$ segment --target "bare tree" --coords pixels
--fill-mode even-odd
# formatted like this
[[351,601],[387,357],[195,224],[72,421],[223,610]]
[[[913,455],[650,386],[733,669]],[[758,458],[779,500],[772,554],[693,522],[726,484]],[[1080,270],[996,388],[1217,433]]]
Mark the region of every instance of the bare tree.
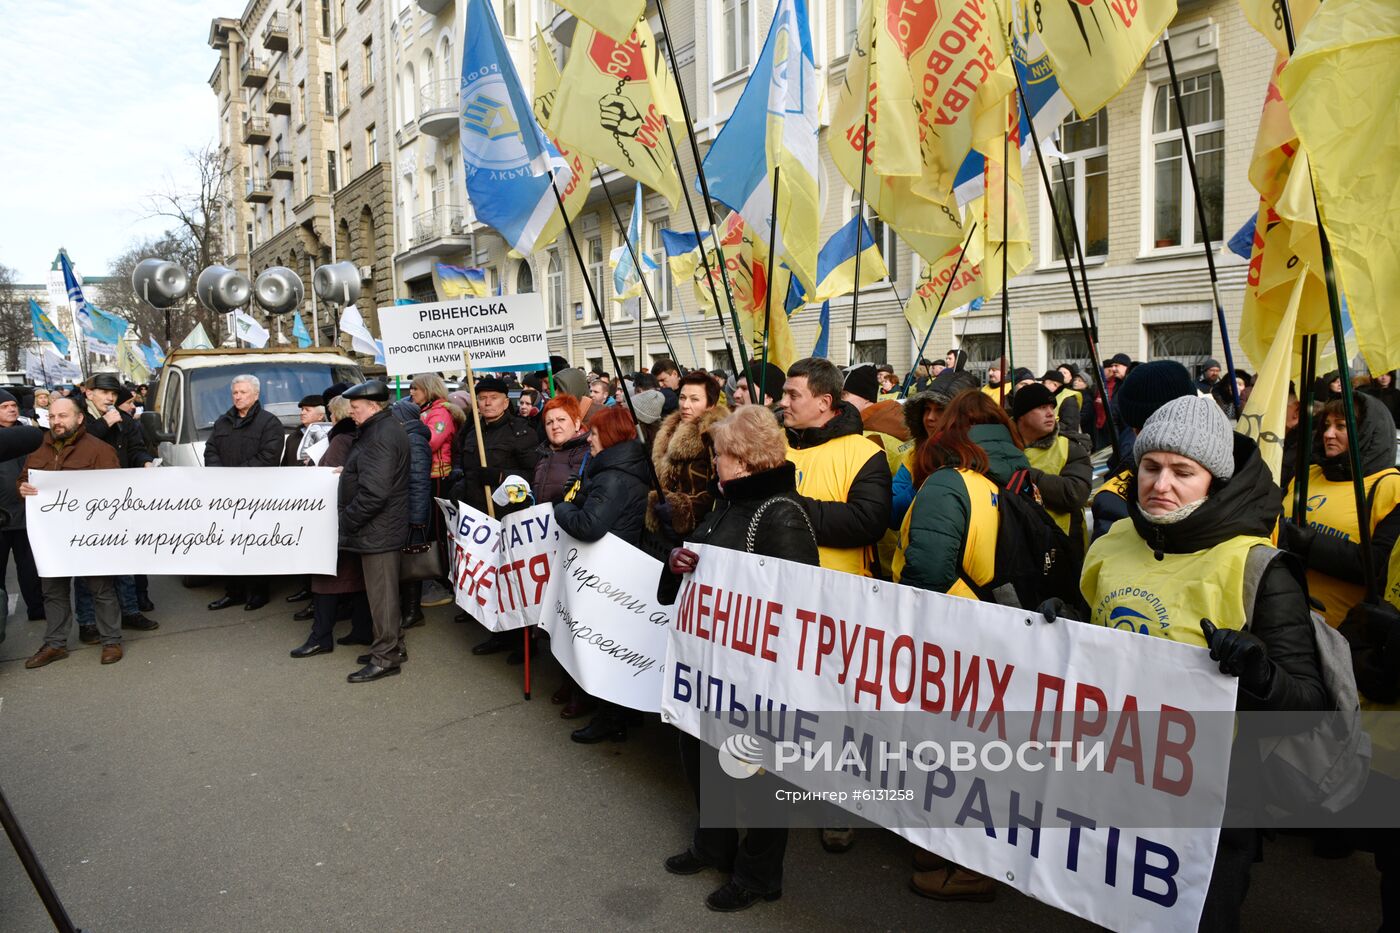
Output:
[[34,343],[26,302],[15,290],[16,272],[10,267],[0,263],[0,346],[3,350],[3,368],[13,371],[19,369],[21,349]]
[[195,249],[195,272],[222,261],[224,254],[220,219],[229,195],[229,168],[225,154],[216,144],[211,143],[199,150],[190,150],[187,155],[197,181],[195,187],[179,187],[168,178],[165,189],[146,198],[147,216],[165,218],[175,222],[175,232],[186,234]]
[[[130,321],[144,337],[154,336],[161,345],[166,345],[167,322],[171,341],[178,342],[199,322],[212,334],[218,322],[218,315],[202,307],[193,297],[193,279],[201,268],[199,264],[199,248],[186,229],[176,227],[158,236],[134,239],[128,247],[112,261],[108,271],[114,280],[103,288],[104,301],[108,308]],[[185,299],[169,309],[155,308],[133,291],[130,274],[139,262],[149,258],[167,259],[187,270],[191,277],[191,292]]]

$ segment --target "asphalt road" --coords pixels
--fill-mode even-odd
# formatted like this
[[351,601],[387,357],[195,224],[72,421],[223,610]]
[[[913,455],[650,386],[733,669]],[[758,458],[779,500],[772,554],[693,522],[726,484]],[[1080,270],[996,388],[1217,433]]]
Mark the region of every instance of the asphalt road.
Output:
[[[259,612],[205,610],[216,588],[186,590],[173,578],[151,578],[159,631],[129,634],[124,661],[101,668],[97,648],[78,645],[68,659],[31,672],[21,663],[40,643],[42,625],[12,612],[8,639],[0,647],[0,783],[76,923],[98,933],[583,929],[926,929],[984,931],[1079,930],[1089,925],[1002,887],[991,904],[943,904],[908,892],[910,846],[889,833],[863,832],[851,853],[824,854],[813,831],[794,832],[786,860],[784,897],[739,915],[712,914],[702,900],[722,879],[712,873],[678,879],[662,871],[661,859],[685,848],[692,823],[690,799],[677,762],[675,733],[654,717],[622,745],[577,746],[547,698],[559,681],[552,659],[539,662],[534,701],[522,700],[519,668],[468,653],[482,631],[451,623],[451,607],[428,610],[430,623],[409,633],[410,660],[399,677],[368,685],[348,686],[354,648],[297,662],[286,655],[306,634],[282,599],[291,586],[274,586],[274,603]],[[1379,921],[1375,873],[1367,855],[1334,861],[1314,859],[1303,839],[1281,838],[1256,868],[1246,911],[1248,930],[1374,931]],[[7,843],[0,841],[0,933],[49,930],[42,906]]]

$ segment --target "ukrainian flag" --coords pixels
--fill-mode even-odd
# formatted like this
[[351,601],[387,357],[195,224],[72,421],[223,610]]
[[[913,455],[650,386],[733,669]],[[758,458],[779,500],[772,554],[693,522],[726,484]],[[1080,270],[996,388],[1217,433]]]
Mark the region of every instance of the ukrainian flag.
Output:
[[817,284],[812,300],[822,301],[855,291],[855,272],[857,260],[857,236],[860,244],[861,281],[867,283],[879,281],[887,277],[888,272],[872,234],[862,217],[856,215],[836,232],[822,248],[817,258]]
[[434,286],[440,300],[449,300],[462,297],[486,297],[488,293],[484,269],[471,268],[443,263],[436,263],[434,267]]

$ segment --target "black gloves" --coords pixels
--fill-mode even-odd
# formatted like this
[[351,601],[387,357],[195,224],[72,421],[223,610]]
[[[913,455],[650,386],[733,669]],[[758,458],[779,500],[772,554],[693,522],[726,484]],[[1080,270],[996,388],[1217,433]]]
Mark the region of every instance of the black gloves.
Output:
[[1057,597],[1051,597],[1040,604],[1036,611],[1043,616],[1048,623],[1054,623],[1057,618],[1064,618],[1076,621],[1083,621],[1080,617],[1078,610],[1072,605]]
[[1200,619],[1200,626],[1206,641],[1212,660],[1218,661],[1220,672],[1238,678],[1241,686],[1256,696],[1267,696],[1273,680],[1273,662],[1268,658],[1266,647],[1262,641],[1250,633],[1240,630],[1218,628],[1208,619]]
[[654,507],[655,514],[660,525],[667,528],[671,528],[673,521],[673,514],[670,502],[664,498],[660,498],[656,503]]
[[1378,604],[1362,602],[1350,609],[1339,630],[1349,643],[1358,690],[1368,699],[1378,703],[1393,704],[1400,700],[1400,611],[1386,601]]
[[1306,562],[1308,555],[1317,534],[1316,529],[1310,526],[1300,526],[1290,521],[1284,521],[1281,526],[1279,538],[1279,546],[1283,549],[1295,554]]
[[507,475],[503,469],[488,466],[478,468],[478,475],[483,486],[489,486],[494,489],[503,485]]

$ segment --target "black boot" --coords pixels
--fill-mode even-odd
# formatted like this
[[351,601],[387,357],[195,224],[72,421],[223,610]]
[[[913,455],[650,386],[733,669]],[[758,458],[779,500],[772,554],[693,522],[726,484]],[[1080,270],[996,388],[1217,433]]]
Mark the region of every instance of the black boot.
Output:
[[424,624],[425,618],[421,610],[421,602],[422,584],[418,581],[409,581],[401,584],[402,629],[407,629]]
[[571,733],[571,740],[583,744],[592,744],[607,740],[618,742],[625,741],[627,736],[627,726],[619,708],[610,703],[605,705],[586,726]]

